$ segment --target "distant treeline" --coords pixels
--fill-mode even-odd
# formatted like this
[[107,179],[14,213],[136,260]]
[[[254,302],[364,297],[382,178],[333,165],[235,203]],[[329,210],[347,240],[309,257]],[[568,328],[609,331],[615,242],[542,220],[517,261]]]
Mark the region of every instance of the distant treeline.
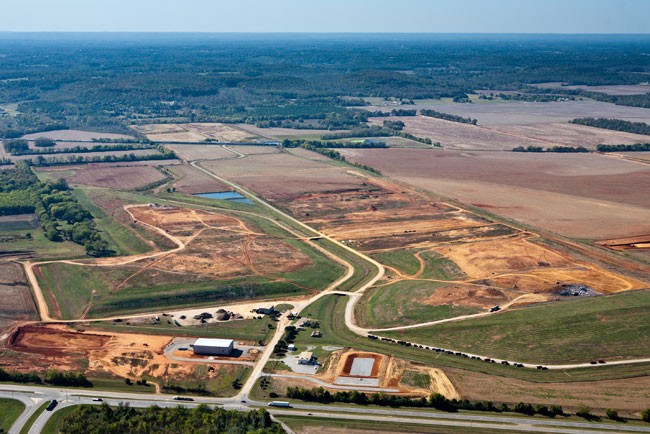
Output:
[[583,146],[576,147],[566,146],[552,146],[554,147],[544,149],[543,147],[531,146],[526,147],[520,146],[512,149],[513,152],[525,152],[540,153],[544,152],[559,153],[587,153],[591,151]]
[[636,143],[638,144],[624,145],[626,144],[611,145],[601,144],[596,147],[597,151],[602,152],[645,152],[650,151],[650,143]]
[[450,114],[428,109],[424,109],[420,111],[420,115],[441,119],[456,122],[469,124],[476,125],[477,123],[477,119],[467,118],[457,115]]
[[80,405],[63,418],[58,432],[62,434],[94,434],[117,433],[142,434],[159,433],[167,434],[174,433],[209,434],[217,433],[240,434],[246,433],[255,434],[281,434],[285,432],[279,423],[272,421],[269,413],[263,409],[241,412],[237,410],[226,410],[220,407],[212,408],[204,404],[192,409],[184,407],[164,408],[156,406],[139,409],[132,408],[127,404],[120,403],[118,407],[111,407],[105,403],[101,406],[89,405]]
[[30,149],[26,141],[21,139],[16,139],[5,142],[5,149],[13,155],[34,155],[80,153],[102,152],[119,151],[132,150],[151,149],[151,147],[146,145],[134,144],[95,145],[89,147],[83,146],[79,146],[64,148]]
[[586,118],[580,118],[571,120],[570,123],[599,128],[645,135],[650,135],[650,125],[642,122],[632,122],[619,119],[597,118],[588,117]]
[[[319,153],[332,159],[345,162],[361,169],[377,174],[381,174],[380,171],[364,164],[356,163],[351,163],[346,160],[345,157],[335,150],[329,148],[332,147],[352,148],[365,147],[363,146],[346,146],[349,143],[337,142],[336,145],[340,143],[344,145],[345,146],[335,146],[333,143],[318,141],[294,140],[289,140],[287,139],[283,141],[283,146],[288,148],[301,147],[308,150]],[[384,143],[383,146],[366,146],[369,147],[387,147]],[[351,145],[355,145],[353,142]]]

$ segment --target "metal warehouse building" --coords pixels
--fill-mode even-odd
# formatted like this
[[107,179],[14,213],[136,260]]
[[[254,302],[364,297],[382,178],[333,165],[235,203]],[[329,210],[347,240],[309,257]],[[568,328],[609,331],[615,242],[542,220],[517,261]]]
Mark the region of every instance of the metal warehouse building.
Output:
[[193,345],[193,350],[195,354],[202,355],[229,355],[233,352],[234,348],[234,341],[231,339],[216,339],[198,338]]

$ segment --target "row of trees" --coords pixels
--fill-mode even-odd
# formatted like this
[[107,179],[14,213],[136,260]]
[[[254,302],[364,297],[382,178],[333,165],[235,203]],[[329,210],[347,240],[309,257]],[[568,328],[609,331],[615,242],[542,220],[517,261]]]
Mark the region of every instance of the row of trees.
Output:
[[420,111],[420,115],[441,119],[456,122],[469,124],[476,125],[477,123],[477,119],[468,118],[457,115],[440,112],[430,109],[424,109]]
[[622,144],[614,145],[609,145],[601,144],[596,147],[597,151],[602,152],[643,152],[650,151],[650,143],[636,143],[638,144],[626,145]]
[[[380,171],[370,166],[356,162],[352,163],[348,162],[343,155],[334,149],[330,149],[324,146],[332,145],[326,142],[316,141],[294,140],[284,140],[283,145],[286,143],[287,147],[301,147],[308,150],[313,151],[326,156],[332,159],[348,163],[358,168],[378,174],[382,174]],[[384,143],[383,146],[341,146],[344,147],[386,147]]]
[[263,409],[242,412],[235,410],[226,410],[220,407],[212,408],[204,404],[191,409],[185,407],[165,408],[154,406],[143,409],[135,409],[126,404],[120,403],[118,407],[114,408],[105,404],[101,406],[83,405],[78,407],[64,418],[59,428],[60,434],[94,434],[117,433],[144,434],[154,433],[167,434],[178,433],[211,434],[223,433],[280,434],[284,432],[280,424],[273,422],[268,412]]
[[584,118],[579,118],[571,120],[570,123],[600,128],[637,134],[650,135],[650,125],[643,122],[633,122],[619,119],[599,118],[588,117]]
[[[332,393],[322,387],[310,389],[295,387],[287,387],[287,398],[320,403],[331,403],[335,402],[396,407],[421,407],[434,408],[442,411],[453,412],[460,410],[499,412],[515,412],[530,416],[537,414],[545,417],[568,416],[559,405],[548,406],[543,404],[533,405],[529,403],[519,402],[511,408],[505,403],[495,404],[488,401],[480,401],[472,402],[466,399],[459,400],[455,399],[448,399],[440,393],[433,393],[429,397],[413,398],[402,396],[386,394],[382,392],[369,395],[358,391],[344,391]],[[589,408],[583,405],[576,412],[577,416],[590,420],[599,420],[598,416],[592,414]],[[606,410],[606,417],[612,420],[622,420],[617,411],[611,408]],[[650,408],[641,412],[642,420],[650,423]]]
[[4,381],[22,383],[31,383],[40,384],[44,382],[50,384],[59,386],[82,387],[92,387],[93,385],[85,376],[84,374],[70,371],[68,372],[62,372],[52,369],[48,370],[42,377],[33,372],[28,373],[14,372],[7,371],[0,367],[0,381]]
[[156,149],[160,152],[156,154],[148,154],[138,155],[134,154],[91,156],[86,157],[79,155],[71,155],[65,158],[58,158],[56,157],[46,158],[41,155],[34,159],[24,160],[27,164],[38,167],[60,165],[111,162],[131,162],[138,161],[165,160],[177,158],[175,153],[159,145]]

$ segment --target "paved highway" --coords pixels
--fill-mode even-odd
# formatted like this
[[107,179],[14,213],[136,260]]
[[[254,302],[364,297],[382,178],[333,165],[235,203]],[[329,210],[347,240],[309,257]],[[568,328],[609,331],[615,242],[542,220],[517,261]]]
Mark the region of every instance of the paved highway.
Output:
[[117,405],[121,402],[128,402],[131,407],[147,407],[153,405],[161,407],[174,407],[180,405],[191,408],[201,404],[217,405],[227,409],[245,411],[258,407],[265,407],[274,415],[306,415],[311,412],[314,416],[342,419],[365,420],[380,422],[405,422],[432,425],[444,425],[464,427],[481,427],[508,430],[539,432],[584,433],[606,432],[639,433],[650,433],[650,427],[620,424],[594,423],[548,419],[544,418],[512,417],[497,415],[473,415],[429,411],[399,410],[391,408],[368,408],[356,406],[345,407],[310,404],[295,404],[290,408],[270,408],[265,402],[253,401],[242,402],[238,397],[226,398],[195,398],[194,402],[174,401],[170,395],[155,395],[52,388],[33,386],[24,386],[0,385],[0,397],[13,397],[24,402],[31,401],[30,405],[9,432],[17,433],[30,415],[46,400],[57,399],[60,403],[53,412],[44,411],[31,428],[29,434],[38,434],[54,412],[71,405],[84,404],[101,404],[91,399],[101,396],[108,405]]

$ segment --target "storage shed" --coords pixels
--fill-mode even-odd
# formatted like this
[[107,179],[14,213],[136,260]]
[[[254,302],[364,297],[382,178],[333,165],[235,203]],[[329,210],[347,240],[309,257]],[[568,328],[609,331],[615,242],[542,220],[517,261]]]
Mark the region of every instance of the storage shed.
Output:
[[194,353],[200,355],[230,355],[234,349],[234,341],[231,339],[218,339],[198,338],[193,345]]

